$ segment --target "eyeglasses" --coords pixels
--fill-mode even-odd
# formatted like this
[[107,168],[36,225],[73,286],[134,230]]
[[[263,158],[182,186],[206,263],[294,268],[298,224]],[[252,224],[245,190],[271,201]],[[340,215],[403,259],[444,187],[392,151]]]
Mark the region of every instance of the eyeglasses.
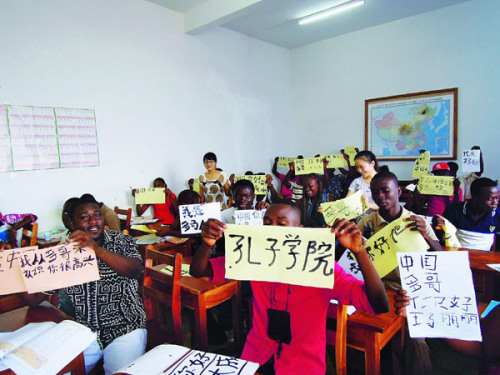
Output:
[[205,159],[204,164],[210,164],[217,163],[213,160],[206,160]]

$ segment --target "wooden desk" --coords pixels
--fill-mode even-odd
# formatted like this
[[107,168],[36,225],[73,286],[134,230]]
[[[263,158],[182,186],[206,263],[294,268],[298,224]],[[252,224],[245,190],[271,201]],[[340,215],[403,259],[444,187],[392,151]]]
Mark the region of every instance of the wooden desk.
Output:
[[[181,304],[186,307],[194,311],[195,321],[195,325],[194,330],[196,342],[195,349],[206,351],[208,347],[207,322],[206,310],[218,305],[232,298],[232,307],[234,339],[237,352],[242,346],[241,307],[241,282],[234,280],[225,280],[219,283],[212,283],[206,279],[199,279],[189,276],[183,276],[181,279]],[[152,268],[159,270],[163,269],[165,265],[157,265]],[[183,263],[185,262],[183,257]]]
[[380,351],[401,329],[401,345],[403,345],[404,332],[405,326],[405,319],[396,315],[395,312],[394,301],[395,291],[387,291],[390,303],[390,310],[388,313],[377,315],[358,310],[347,318],[347,345],[354,348],[365,352],[365,373],[368,375],[376,375],[380,374]]
[[488,302],[493,298],[495,290],[495,283],[500,275],[500,273],[487,265],[488,264],[500,264],[500,252],[492,251],[472,250],[474,249],[445,247],[445,250],[449,250],[468,251],[471,268],[474,278],[475,289],[483,292],[483,301]]
[[[13,331],[20,328],[29,323],[37,322],[52,321],[58,323],[68,318],[65,314],[46,301],[44,301],[39,306],[33,307],[29,307],[27,306],[1,314],[0,315],[0,331],[5,332]],[[82,352],[62,369],[58,374],[65,374],[69,372],[74,375],[86,375],[83,352]],[[0,375],[6,375],[15,374],[12,370],[5,370],[0,372]]]

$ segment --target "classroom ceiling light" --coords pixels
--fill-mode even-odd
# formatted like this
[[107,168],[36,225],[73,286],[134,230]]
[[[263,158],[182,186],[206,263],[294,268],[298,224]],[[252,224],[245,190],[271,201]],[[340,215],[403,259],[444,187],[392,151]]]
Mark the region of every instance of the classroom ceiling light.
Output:
[[366,0],[352,0],[336,6],[324,10],[310,15],[302,18],[298,20],[299,25],[302,25],[319,20],[330,16],[347,10],[364,4]]

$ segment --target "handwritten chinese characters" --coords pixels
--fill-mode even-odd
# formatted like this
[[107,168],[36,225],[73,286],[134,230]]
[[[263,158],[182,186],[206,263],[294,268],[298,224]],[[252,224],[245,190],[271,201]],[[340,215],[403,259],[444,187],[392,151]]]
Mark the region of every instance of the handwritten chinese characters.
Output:
[[417,179],[421,177],[421,176],[425,176],[429,174],[430,155],[430,151],[426,151],[422,153],[421,153],[415,161],[413,170],[412,175],[413,178]]
[[314,173],[323,174],[324,172],[323,162],[321,157],[314,157],[316,158],[294,159],[295,171],[295,175],[302,175]]
[[427,176],[421,176],[418,185],[418,189],[421,194],[435,195],[444,196],[452,196],[454,187],[453,184],[454,177],[450,176],[435,176],[429,175]]
[[251,181],[254,186],[255,194],[258,195],[263,195],[267,194],[267,190],[266,177],[265,175],[239,175],[235,176],[235,182],[236,182],[240,180],[246,180]]
[[135,204],[156,204],[165,203],[166,198],[165,197],[165,188],[140,188],[136,190],[135,197]]
[[[73,244],[68,244],[42,249],[36,247],[16,249],[7,251],[0,253],[0,274],[5,272],[11,276],[16,281],[16,289],[20,288],[19,280],[21,279],[24,286],[21,291],[27,291],[30,293],[40,292],[84,283],[97,280],[99,279],[99,275],[96,256],[92,250],[87,248],[77,249]],[[1,284],[0,285],[0,294],[8,294],[8,286]]]
[[259,366],[257,363],[249,362],[244,360],[206,352],[198,351],[175,345],[159,345],[148,352],[118,372],[119,374],[136,375],[148,374],[183,375],[253,375],[257,370]]
[[306,286],[332,288],[334,283],[335,251],[335,236],[329,229],[268,226],[246,226],[228,225],[225,231],[226,257],[226,277],[241,280],[271,281]]
[[481,151],[479,150],[463,150],[462,153],[462,164],[461,168],[463,173],[470,172],[479,172],[480,170],[480,155]]
[[295,158],[293,157],[279,157],[278,165],[281,167],[288,168],[290,163],[294,161]]
[[[249,363],[249,362],[239,359],[216,354],[197,351],[191,351],[185,356],[170,369],[165,373],[168,375],[199,375],[203,374],[222,375],[236,375],[244,373],[244,369]],[[252,371],[255,372],[256,368]]]
[[216,202],[203,204],[180,205],[179,209],[181,232],[183,234],[192,234],[201,233],[201,228],[206,221],[211,218],[221,220],[220,203]]
[[434,252],[421,254],[415,253],[397,253],[402,286],[411,298],[410,306],[406,307],[410,337],[433,337],[480,341],[482,341],[471,271],[467,252]]
[[410,215],[403,216],[399,219],[394,221],[372,236],[365,244],[365,248],[377,271],[380,277],[385,276],[397,267],[396,252],[419,252],[426,251],[429,247],[422,235],[417,231],[412,231],[405,226],[409,223],[404,221]]
[[266,210],[237,210],[234,212],[235,224],[238,225],[263,225],[263,220]]
[[346,166],[346,162],[342,154],[337,154],[333,155],[322,155],[321,157],[322,159],[326,159],[328,163],[327,167],[330,168],[343,168]]
[[362,191],[360,190],[346,198],[338,200],[333,202],[329,202],[321,203],[321,207],[323,208],[323,214],[325,221],[328,225],[332,225],[337,218],[350,220],[359,216],[364,212],[365,208],[362,201]]

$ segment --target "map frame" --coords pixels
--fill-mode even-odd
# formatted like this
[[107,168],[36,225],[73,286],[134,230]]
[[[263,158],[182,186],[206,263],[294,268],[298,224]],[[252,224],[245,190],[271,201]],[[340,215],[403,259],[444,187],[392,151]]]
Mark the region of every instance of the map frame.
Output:
[[[418,149],[415,155],[393,154],[388,155],[381,154],[374,149],[373,135],[371,131],[373,124],[370,114],[373,109],[379,109],[382,107],[387,107],[389,112],[391,107],[409,105],[423,105],[447,98],[449,98],[450,104],[450,109],[447,126],[448,147],[445,152],[438,155],[431,155],[431,160],[455,160],[457,157],[457,114],[458,88],[450,88],[446,89],[404,94],[365,100],[365,148],[373,152],[378,160],[399,161],[407,161],[416,160],[419,155]],[[425,145],[421,148],[428,150]]]

